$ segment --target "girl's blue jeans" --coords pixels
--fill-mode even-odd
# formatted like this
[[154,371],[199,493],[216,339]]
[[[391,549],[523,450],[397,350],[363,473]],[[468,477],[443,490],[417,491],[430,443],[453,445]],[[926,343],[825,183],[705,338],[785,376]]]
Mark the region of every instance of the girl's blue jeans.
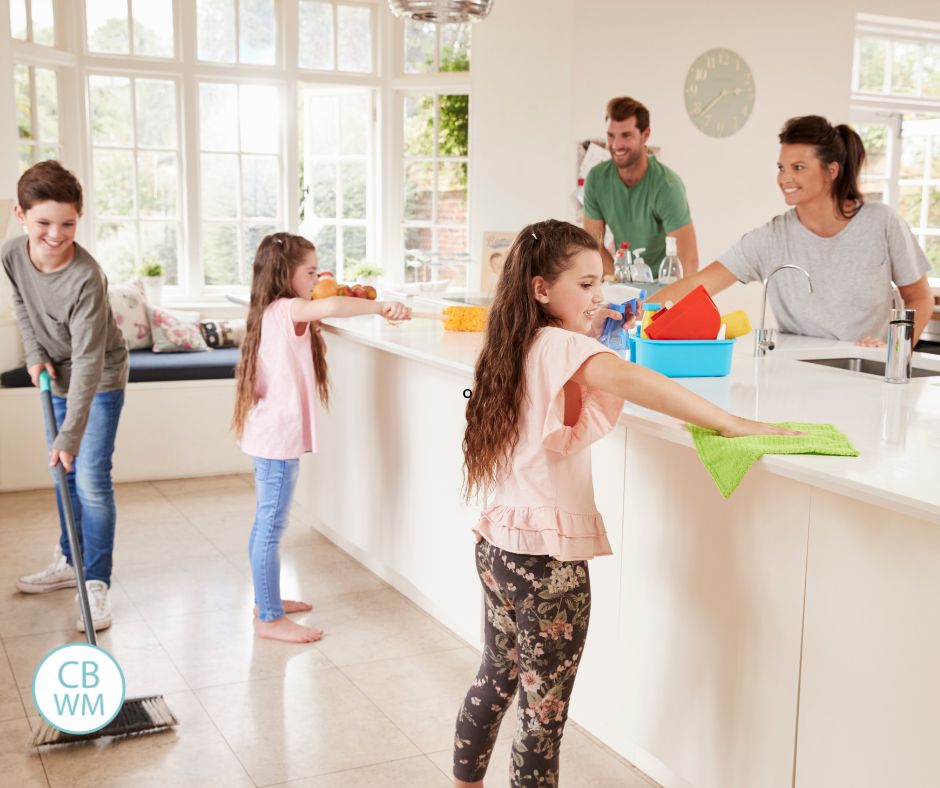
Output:
[[[115,497],[111,473],[116,434],[125,393],[123,389],[97,393],[93,398],[86,427],[71,472],[67,473],[68,490],[72,503],[84,566],[86,580],[101,580],[110,586],[116,521]],[[56,474],[51,472],[56,482],[56,493],[60,522],[60,543],[62,552],[69,564],[73,564],[68,538],[64,508]],[[53,407],[58,428],[62,427],[67,411],[67,399],[52,395]],[[47,443],[51,448],[52,436],[47,429]]]
[[276,460],[253,457],[256,492],[256,512],[248,547],[259,619],[263,621],[273,621],[285,615],[280,594],[280,569],[279,542],[288,523],[290,508],[296,484],[299,460]]

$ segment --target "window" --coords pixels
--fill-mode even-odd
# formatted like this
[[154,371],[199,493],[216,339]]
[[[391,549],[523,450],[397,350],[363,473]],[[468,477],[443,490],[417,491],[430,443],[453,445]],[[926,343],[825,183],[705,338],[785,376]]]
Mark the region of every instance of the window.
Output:
[[55,25],[53,0],[10,0],[10,20],[11,34],[15,38],[47,46],[55,46]]
[[174,56],[173,11],[173,0],[85,0],[86,44],[89,52],[170,58]]
[[274,0],[197,0],[197,46],[198,58],[203,61],[223,63],[236,63],[260,65],[274,65],[276,61],[276,18]]
[[404,202],[403,207],[403,237],[407,264],[406,281],[425,279],[449,280],[451,289],[465,289],[469,254],[467,201],[469,96],[465,94],[413,94],[402,96],[404,127],[403,163]]
[[355,5],[299,0],[299,66],[304,69],[321,70],[335,70],[356,73],[370,73],[374,71],[373,60],[373,9],[367,5]]
[[438,24],[407,20],[405,24],[404,43],[404,73],[409,74],[444,72],[467,72],[470,67],[470,23]]
[[96,244],[95,253],[112,280],[119,282],[131,277],[143,263],[159,262],[165,267],[167,284],[178,285],[181,228],[179,151],[177,113],[177,88],[174,80],[97,75],[90,75],[88,89],[91,123],[93,212]]
[[857,24],[853,66],[852,120],[865,143],[868,160],[862,178],[862,187],[869,199],[879,199],[895,207],[910,226],[932,265],[931,277],[933,286],[940,286],[940,25],[859,14]]
[[201,257],[206,285],[250,285],[252,262],[257,245],[264,236],[281,228],[283,223],[280,205],[281,179],[279,118],[282,114],[277,87],[273,86],[204,82],[199,85],[200,172],[201,208]]
[[56,73],[53,69],[14,64],[14,80],[17,122],[19,142],[19,162],[21,173],[38,161],[60,158],[58,107],[58,82]]
[[349,278],[346,273],[355,266],[374,259],[374,243],[370,224],[373,180],[371,123],[373,94],[364,88],[341,91],[306,86],[302,92],[302,186],[303,196],[300,232],[316,244],[320,269],[334,271],[339,280]]

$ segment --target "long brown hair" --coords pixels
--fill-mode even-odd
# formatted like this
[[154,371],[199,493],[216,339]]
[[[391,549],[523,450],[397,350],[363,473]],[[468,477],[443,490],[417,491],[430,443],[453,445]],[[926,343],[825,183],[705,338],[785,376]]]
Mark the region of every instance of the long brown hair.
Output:
[[[864,200],[864,196],[859,186],[859,176],[866,157],[864,145],[859,135],[850,127],[844,124],[833,126],[823,117],[815,115],[790,118],[784,125],[778,137],[780,144],[806,144],[814,146],[816,156],[825,167],[834,162],[839,165],[839,171],[832,187],[832,195],[841,216],[847,220],[856,214]],[[852,203],[853,207],[846,210],[846,203]]]
[[[309,252],[315,252],[315,246],[305,238],[287,233],[274,233],[263,238],[258,247],[254,261],[246,335],[241,348],[241,356],[236,371],[236,400],[232,426],[237,437],[241,437],[250,410],[254,403],[258,353],[261,337],[262,318],[267,307],[280,298],[297,298],[290,285],[293,274]],[[319,395],[324,407],[329,406],[329,386],[325,343],[317,326],[311,322],[310,327],[311,350]]]
[[463,441],[464,467],[464,492],[467,500],[491,490],[500,472],[510,461],[519,439],[519,421],[526,395],[525,382],[525,364],[527,355],[539,329],[558,323],[535,298],[532,286],[533,277],[542,276],[550,285],[571,265],[570,258],[582,249],[598,250],[597,241],[584,230],[566,222],[548,220],[525,227],[515,239],[508,253],[489,314],[483,347],[475,366],[472,394],[466,409],[467,424]]

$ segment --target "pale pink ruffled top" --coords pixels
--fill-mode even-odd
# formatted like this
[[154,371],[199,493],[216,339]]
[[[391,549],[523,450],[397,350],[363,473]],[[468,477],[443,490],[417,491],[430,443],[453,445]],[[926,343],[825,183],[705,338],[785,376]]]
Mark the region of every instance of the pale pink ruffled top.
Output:
[[494,546],[513,553],[550,556],[566,561],[583,560],[612,553],[603,522],[594,500],[590,445],[614,429],[624,401],[613,395],[581,386],[581,411],[574,426],[564,425],[565,401],[564,386],[587,359],[599,353],[612,352],[592,338],[556,327],[546,327],[539,331],[526,360],[526,396],[520,421],[520,437],[509,468],[500,476],[492,497],[475,530]]
[[317,451],[316,426],[316,405],[318,393],[311,349],[310,324],[302,324],[303,332],[298,334],[290,315],[290,298],[281,298],[269,305],[262,316],[261,337],[256,361],[255,401],[249,412],[240,442],[241,450],[255,457],[283,460],[299,458],[304,453]]

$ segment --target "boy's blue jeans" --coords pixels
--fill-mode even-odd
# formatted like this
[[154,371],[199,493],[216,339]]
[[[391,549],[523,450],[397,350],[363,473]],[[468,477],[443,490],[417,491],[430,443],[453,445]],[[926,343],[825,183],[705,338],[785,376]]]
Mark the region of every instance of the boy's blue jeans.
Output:
[[[115,497],[111,473],[116,434],[125,393],[123,389],[97,393],[93,398],[85,431],[71,472],[67,472],[67,482],[72,503],[83,560],[86,580],[101,580],[110,586],[116,519]],[[56,492],[60,523],[60,543],[62,551],[69,564],[73,565],[61,494],[56,480]],[[61,428],[67,412],[67,399],[52,395],[57,428]],[[51,447],[52,437],[47,428],[47,444]]]
[[256,492],[256,513],[248,547],[259,619],[263,621],[273,621],[285,615],[280,594],[280,571],[279,542],[288,523],[290,508],[296,484],[300,460],[276,460],[253,457]]

